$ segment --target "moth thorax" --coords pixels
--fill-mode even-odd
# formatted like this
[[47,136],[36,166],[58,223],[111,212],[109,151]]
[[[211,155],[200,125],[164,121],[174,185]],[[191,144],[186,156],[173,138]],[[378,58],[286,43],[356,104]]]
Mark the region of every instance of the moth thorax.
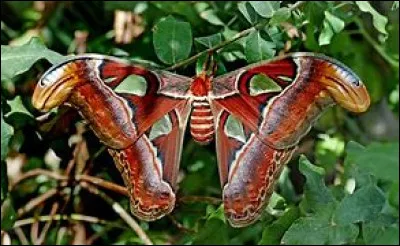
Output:
[[191,135],[195,141],[201,144],[207,144],[213,140],[214,132],[213,116],[211,110],[209,102],[206,100],[194,100],[192,106],[193,106],[193,110],[191,114],[190,123]]

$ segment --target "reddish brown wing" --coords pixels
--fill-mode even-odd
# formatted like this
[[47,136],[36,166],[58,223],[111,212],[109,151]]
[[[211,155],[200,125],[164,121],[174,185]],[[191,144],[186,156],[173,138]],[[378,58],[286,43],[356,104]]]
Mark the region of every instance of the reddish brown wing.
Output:
[[[47,110],[64,103],[72,104],[90,124],[95,133],[103,143],[112,148],[122,149],[132,144],[158,120],[172,110],[187,101],[186,95],[188,91],[191,79],[170,73],[153,71],[140,66],[131,64],[115,58],[97,55],[85,55],[74,57],[49,69],[40,80],[35,90],[32,101],[34,106],[41,110]],[[119,88],[123,91],[130,87],[128,77],[134,75],[141,77],[144,83],[137,88],[136,94],[130,93],[119,93],[115,91]]]
[[247,67],[217,78],[213,82],[213,94],[211,103],[216,125],[216,140],[220,177],[222,186],[225,212],[231,225],[237,227],[245,226],[253,222],[258,218],[272,191],[273,185],[283,167],[290,159],[292,154],[301,138],[307,133],[316,119],[324,109],[335,102],[351,111],[358,112],[365,111],[369,105],[369,96],[364,86],[354,73],[343,65],[331,59],[314,54],[304,53],[297,53],[285,57]]
[[[160,218],[171,211],[174,207],[176,183],[184,134],[191,108],[188,100],[187,93],[191,79],[165,72],[149,70],[137,65],[129,64],[114,58],[95,55],[86,55],[73,58],[50,69],[45,74],[39,82],[33,96],[33,105],[39,109],[50,109],[64,103],[72,104],[89,123],[94,132],[107,147],[123,177],[125,183],[129,190],[132,213],[144,220],[152,220]],[[143,83],[132,87],[128,78],[130,75],[140,76]]]
[[287,149],[275,149],[270,147],[261,141],[246,125],[241,123],[237,118],[223,109],[216,106],[212,109],[216,113],[216,137],[217,153],[221,185],[223,189],[223,194],[224,208],[226,216],[231,225],[235,227],[241,227],[249,225],[258,219],[270,196],[273,190],[275,180],[279,175],[284,166],[290,159],[296,147],[292,147]]
[[157,122],[131,146],[125,149],[120,150],[108,149],[113,158],[123,178],[125,184],[128,188],[131,202],[131,210],[134,215],[141,219],[149,221],[158,219],[171,212],[174,207],[175,201],[175,193],[183,140],[188,117],[190,110],[190,104],[182,105],[170,112]]
[[239,119],[254,132],[256,132],[261,141],[275,148],[281,149],[297,145],[299,141],[309,130],[311,125],[324,109],[335,103],[353,112],[363,112],[369,107],[370,101],[367,90],[358,77],[348,68],[337,61],[323,56],[310,53],[296,53],[287,56],[247,67],[217,78],[213,82],[213,103],[225,109]]

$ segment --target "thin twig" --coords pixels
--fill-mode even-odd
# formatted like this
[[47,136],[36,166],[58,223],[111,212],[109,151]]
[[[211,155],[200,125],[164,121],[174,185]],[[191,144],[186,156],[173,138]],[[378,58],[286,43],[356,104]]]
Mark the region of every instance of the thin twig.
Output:
[[30,245],[30,244],[27,238],[22,229],[18,227],[14,227],[14,231],[17,236],[19,240],[22,245]]
[[[210,48],[200,52],[193,56],[187,59],[177,63],[165,69],[166,70],[174,70],[178,68],[191,63],[195,61],[200,57],[205,54],[207,54],[215,52],[220,49],[246,36],[252,32],[263,27],[267,24],[268,24],[269,20],[263,20],[255,25],[238,33],[233,37],[222,42]],[[289,7],[290,11],[291,11],[298,8],[303,4],[306,2],[304,1],[299,1]]]
[[56,221],[68,220],[81,221],[96,224],[106,224],[111,223],[107,221],[96,217],[79,214],[72,214],[68,215],[62,214],[56,214],[54,215],[47,215],[29,218],[24,219],[16,221],[14,225],[14,229],[20,227],[34,223],[38,221],[41,222],[45,222],[53,220]]
[[123,195],[125,196],[129,196],[129,194],[127,188],[105,180],[100,178],[95,177],[83,174],[84,175],[77,175],[75,178],[76,181],[83,182],[88,182],[94,185],[110,190]]
[[382,56],[382,58],[394,68],[398,70],[399,68],[399,62],[394,59],[388,55],[385,51],[371,36],[365,28],[364,25],[361,20],[357,19],[354,20],[354,21],[357,25],[359,28],[360,33],[361,33],[368,43],[375,49],[377,53]]
[[51,189],[39,196],[31,200],[24,206],[17,211],[17,216],[20,217],[25,214],[29,212],[47,200],[55,196],[60,191],[56,188],[53,188]]
[[[43,244],[49,229],[52,223],[53,219],[49,219],[51,220],[47,221],[42,230],[36,242],[37,245],[39,245]],[[54,216],[57,212],[58,206],[59,208],[59,204],[58,202],[54,202],[51,209],[50,214],[51,218],[55,217]]]
[[147,245],[153,245],[153,244],[147,235],[144,231],[134,219],[122,208],[120,204],[116,202],[111,198],[107,195],[98,189],[94,186],[86,182],[81,182],[81,186],[85,189],[91,193],[100,197],[110,205],[113,209],[137,234],[142,241]]
[[168,218],[170,218],[173,224],[180,230],[186,233],[196,233],[196,231],[190,228],[188,228],[183,225],[178,221],[170,214],[169,213]]
[[50,171],[43,169],[34,169],[32,170],[27,172],[23,174],[13,182],[10,186],[10,190],[11,190],[18,184],[24,180],[30,178],[37,176],[42,175],[58,180],[67,180],[67,177],[64,176],[52,171]]

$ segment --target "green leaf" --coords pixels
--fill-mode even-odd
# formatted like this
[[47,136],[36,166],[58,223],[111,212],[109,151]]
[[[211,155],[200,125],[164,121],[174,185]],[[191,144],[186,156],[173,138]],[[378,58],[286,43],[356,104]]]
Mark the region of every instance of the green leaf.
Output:
[[11,229],[12,228],[17,217],[16,212],[14,208],[11,200],[9,196],[2,204],[1,207],[1,229],[6,231]]
[[331,216],[335,207],[331,204],[322,208],[315,214],[309,217],[302,217],[293,223],[283,236],[281,244],[296,245],[322,245],[331,244],[336,245],[353,243],[356,239],[359,232],[358,227],[352,224],[346,225],[338,225],[331,221]]
[[46,48],[39,40],[38,38],[32,38],[29,42],[21,46],[15,47],[4,45],[1,46],[1,80],[7,80],[11,79],[17,75],[21,74],[30,69],[31,66],[37,61],[44,58],[53,63],[58,63],[64,60],[65,58],[59,54]]
[[271,18],[274,14],[277,9],[279,9],[280,3],[279,1],[249,1],[250,4],[258,14],[265,18]]
[[210,48],[216,45],[217,45],[222,42],[222,37],[221,33],[216,33],[218,34],[214,34],[209,36],[195,38],[195,42],[196,42],[202,45],[207,48]]
[[385,197],[382,191],[375,185],[370,184],[357,190],[354,194],[349,195],[342,200],[337,209],[335,213],[334,219],[336,223],[341,224],[347,224],[368,221],[375,218],[379,213],[382,209],[385,203]]
[[224,26],[225,25],[216,14],[214,10],[210,9],[203,11],[200,13],[200,17],[210,23],[214,25],[220,26]]
[[13,100],[9,101],[8,102],[9,106],[11,107],[11,111],[6,114],[7,117],[15,113],[21,113],[27,115],[31,117],[33,117],[33,115],[27,110],[22,101],[21,96],[16,96]]
[[330,44],[331,40],[335,33],[338,33],[343,30],[345,25],[344,21],[327,11],[325,11],[325,18],[323,24],[323,28],[319,37],[318,41],[320,46]]
[[389,181],[399,181],[399,142],[394,142],[392,143],[373,143],[365,148],[354,148],[347,151],[347,158],[350,158],[350,160],[346,160],[346,164],[350,165],[354,164],[359,168],[368,172],[369,172],[379,179]]
[[303,154],[299,161],[299,169],[302,174],[306,177],[306,181],[304,189],[304,198],[302,202],[306,209],[314,211],[321,207],[323,207],[328,204],[337,203],[332,193],[326,186],[324,181],[325,173],[324,169],[316,166],[311,163]]
[[388,219],[387,220],[384,216],[383,219],[371,221],[363,224],[363,238],[366,245],[399,245],[399,227],[398,222]]
[[163,62],[167,64],[173,64],[186,58],[190,55],[192,44],[192,35],[191,28],[189,23],[177,20],[173,16],[168,16],[157,23],[154,28],[153,37],[153,44],[158,58]]
[[393,183],[389,190],[389,195],[388,199],[390,204],[391,205],[398,209],[399,207],[399,182],[393,182]]
[[397,10],[398,8],[399,10],[399,5],[400,5],[399,1],[393,1],[393,3],[391,9],[393,11]]
[[254,9],[249,2],[245,1],[244,2],[240,2],[238,5],[238,8],[239,10],[249,23],[254,24],[258,22],[261,18]]
[[273,15],[269,23],[271,25],[278,25],[283,22],[287,21],[291,16],[291,12],[289,8],[284,7],[277,10]]
[[209,215],[203,227],[200,228],[197,234],[194,239],[193,244],[198,245],[221,245],[228,244],[229,239],[228,234],[228,227],[225,222],[225,219],[223,209],[223,204],[218,209],[210,214]]
[[246,58],[249,63],[252,63],[272,58],[275,54],[275,47],[276,49],[275,43],[264,40],[261,36],[260,31],[252,31],[254,32],[250,33],[246,39],[245,52]]
[[12,136],[14,132],[13,127],[8,124],[4,121],[3,114],[1,111],[1,161],[2,161],[6,158],[8,151],[8,147],[9,141]]
[[374,9],[368,1],[356,1],[356,3],[359,8],[362,12],[370,13],[373,19],[373,24],[376,29],[377,30],[381,33],[385,35],[389,35],[388,34],[386,30],[386,26],[388,22],[388,18],[382,15]]
[[299,216],[299,212],[298,208],[294,207],[293,207],[289,209],[283,214],[283,215],[271,224],[266,226],[263,231],[261,240],[260,240],[258,244],[261,245],[276,245],[280,244],[281,239],[284,234],[290,226]]
[[138,3],[136,2],[130,1],[132,2],[120,1],[106,1],[105,3],[104,1],[104,6],[105,10],[111,11],[118,10],[133,11]]

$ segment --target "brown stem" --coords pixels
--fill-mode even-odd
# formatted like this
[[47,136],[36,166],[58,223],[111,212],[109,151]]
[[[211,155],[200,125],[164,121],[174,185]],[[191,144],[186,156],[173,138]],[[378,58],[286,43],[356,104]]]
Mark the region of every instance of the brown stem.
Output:
[[41,245],[43,244],[47,234],[49,230],[53,220],[53,218],[55,215],[59,207],[59,203],[58,202],[54,202],[56,203],[53,203],[50,213],[50,220],[47,221],[42,230],[38,238],[37,239],[36,243],[37,245]]
[[11,190],[18,184],[26,179],[41,175],[43,175],[60,181],[67,180],[67,177],[64,176],[54,172],[43,169],[34,169],[32,170],[27,172],[23,174],[13,182],[10,186],[10,190]]
[[97,224],[106,224],[110,223],[105,220],[97,218],[98,217],[89,216],[78,214],[65,215],[61,214],[56,214],[54,215],[49,215],[41,216],[19,220],[15,222],[14,227],[16,229],[20,227],[34,223],[38,221],[41,222],[52,221],[52,220],[56,221],[67,220],[81,221],[86,222]]
[[17,211],[17,216],[20,217],[25,214],[29,212],[47,200],[55,196],[59,192],[57,188],[53,188],[48,191],[37,197],[31,200],[24,206]]
[[78,181],[81,182],[88,182],[94,185],[110,190],[123,195],[125,196],[129,196],[129,194],[127,188],[113,183],[100,178],[95,177],[83,174],[82,175],[78,175],[74,178]]
[[30,245],[30,244],[25,234],[21,228],[17,227],[14,226],[14,231],[17,236],[19,240],[22,245]]

